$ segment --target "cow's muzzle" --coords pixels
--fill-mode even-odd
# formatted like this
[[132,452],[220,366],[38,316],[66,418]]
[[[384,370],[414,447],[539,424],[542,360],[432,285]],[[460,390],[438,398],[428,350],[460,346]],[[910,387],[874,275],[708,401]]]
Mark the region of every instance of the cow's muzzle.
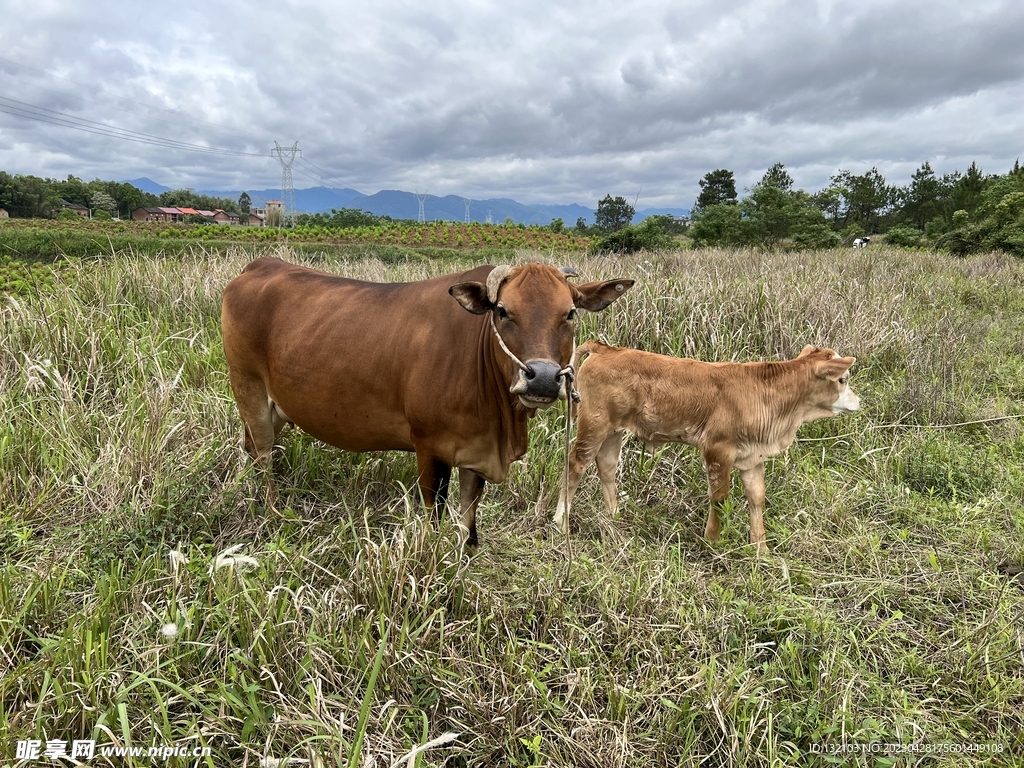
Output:
[[565,399],[565,379],[560,366],[552,362],[544,360],[531,360],[525,362],[526,370],[520,370],[510,391],[518,396],[521,403],[528,408],[548,408],[560,399]]

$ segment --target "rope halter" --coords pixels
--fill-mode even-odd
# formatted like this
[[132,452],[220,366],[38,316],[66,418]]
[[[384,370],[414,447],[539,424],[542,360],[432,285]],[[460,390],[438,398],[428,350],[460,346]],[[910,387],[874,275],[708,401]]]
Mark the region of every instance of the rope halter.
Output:
[[[491,328],[502,350],[529,379],[536,375],[532,368],[518,358],[508,347],[501,336],[494,320],[495,309],[488,313]],[[574,385],[576,374],[572,361],[575,355],[575,342],[573,343],[574,351],[569,364],[558,371],[558,377],[565,379],[565,388],[567,395],[573,403],[578,403],[580,399],[579,394]]]

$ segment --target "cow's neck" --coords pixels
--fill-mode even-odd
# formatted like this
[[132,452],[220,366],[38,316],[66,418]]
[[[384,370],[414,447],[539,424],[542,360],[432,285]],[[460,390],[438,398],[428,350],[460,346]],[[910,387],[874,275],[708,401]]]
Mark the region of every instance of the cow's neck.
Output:
[[766,364],[775,367],[773,374],[760,383],[758,394],[764,405],[764,412],[772,414],[761,427],[765,430],[762,437],[768,442],[780,442],[788,446],[794,439],[799,427],[806,422],[806,403],[807,391],[810,385],[808,378],[809,369],[800,360],[798,365],[792,361],[782,361]]

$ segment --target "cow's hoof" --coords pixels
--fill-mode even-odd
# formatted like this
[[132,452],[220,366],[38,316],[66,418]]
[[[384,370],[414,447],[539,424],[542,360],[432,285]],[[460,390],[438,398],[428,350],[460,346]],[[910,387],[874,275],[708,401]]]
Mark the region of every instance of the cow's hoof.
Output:
[[475,529],[470,529],[460,523],[458,526],[458,534],[459,540],[463,546],[475,548],[478,547],[478,537]]

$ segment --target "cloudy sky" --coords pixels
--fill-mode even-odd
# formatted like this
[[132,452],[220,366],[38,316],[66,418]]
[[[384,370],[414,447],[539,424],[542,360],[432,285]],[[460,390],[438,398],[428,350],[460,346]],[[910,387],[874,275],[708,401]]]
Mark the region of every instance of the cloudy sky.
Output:
[[[0,171],[48,176],[127,179],[145,175],[168,186],[222,189],[273,187],[280,183],[280,164],[268,155],[274,141],[298,142],[304,156],[295,166],[295,186],[350,186],[368,194],[386,188],[592,206],[607,192],[631,197],[642,187],[640,206],[691,206],[702,174],[719,167],[733,169],[741,186],[749,186],[775,161],[786,163],[800,187],[818,190],[839,167],[860,173],[876,165],[892,183],[904,183],[924,159],[940,172],[963,169],[975,159],[986,172],[1005,172],[1024,151],[1024,6],[1020,0],[860,0],[855,3],[824,0],[644,0],[637,2],[483,2],[280,2],[68,3],[57,0],[0,0]],[[180,145],[218,150],[197,153]]]

